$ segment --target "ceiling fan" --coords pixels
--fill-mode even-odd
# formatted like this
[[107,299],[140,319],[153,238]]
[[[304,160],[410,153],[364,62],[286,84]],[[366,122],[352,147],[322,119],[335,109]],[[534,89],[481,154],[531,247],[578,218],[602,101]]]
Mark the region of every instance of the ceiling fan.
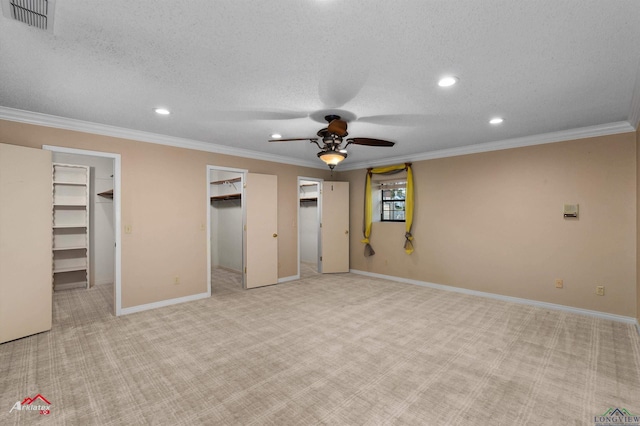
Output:
[[[321,129],[317,133],[318,138],[271,139],[269,142],[279,142],[307,140],[315,144],[322,150],[316,155],[328,165],[331,170],[347,157],[346,147],[351,144],[358,145],[385,147],[392,147],[396,143],[384,140],[368,138],[349,138],[345,140],[344,138],[348,136],[347,129],[347,122],[343,120],[339,115],[331,114],[324,117],[328,124],[326,128]],[[319,142],[320,138],[322,141],[322,146]]]

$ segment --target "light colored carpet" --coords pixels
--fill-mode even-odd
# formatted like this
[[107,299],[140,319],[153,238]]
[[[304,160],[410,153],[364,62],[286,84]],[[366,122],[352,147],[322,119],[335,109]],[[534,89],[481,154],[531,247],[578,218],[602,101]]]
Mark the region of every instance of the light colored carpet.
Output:
[[218,297],[244,291],[243,290],[242,276],[241,273],[219,268],[216,268],[212,270],[211,278],[212,276],[212,297]]
[[[526,425],[594,425],[594,417],[615,406],[640,414],[640,339],[632,325],[347,274],[333,275],[314,274],[301,280],[259,289],[221,292],[208,299],[115,318],[111,314],[111,285],[55,293],[53,331],[0,345],[0,424],[28,423],[133,425],[138,424],[179,425],[360,425]],[[41,394],[52,403],[49,417],[30,412],[8,412],[16,401]]]

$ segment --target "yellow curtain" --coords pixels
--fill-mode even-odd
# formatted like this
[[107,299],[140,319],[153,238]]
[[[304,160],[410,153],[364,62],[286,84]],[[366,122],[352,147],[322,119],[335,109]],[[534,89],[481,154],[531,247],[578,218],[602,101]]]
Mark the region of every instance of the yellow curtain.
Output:
[[364,221],[363,230],[364,238],[361,242],[365,244],[365,256],[370,256],[375,254],[375,252],[370,244],[370,239],[372,223],[372,217],[373,211],[371,185],[371,178],[373,174],[392,174],[407,170],[407,181],[405,205],[405,239],[404,248],[406,253],[410,254],[414,251],[412,242],[413,238],[411,231],[413,219],[414,198],[413,189],[413,176],[410,162],[403,165],[399,165],[377,168],[371,168],[367,170],[365,189]]
[[405,240],[404,249],[407,254],[411,254],[414,250],[412,242],[413,238],[411,232],[413,220],[414,199],[413,178],[411,163],[407,164],[407,186],[406,190],[405,213]]

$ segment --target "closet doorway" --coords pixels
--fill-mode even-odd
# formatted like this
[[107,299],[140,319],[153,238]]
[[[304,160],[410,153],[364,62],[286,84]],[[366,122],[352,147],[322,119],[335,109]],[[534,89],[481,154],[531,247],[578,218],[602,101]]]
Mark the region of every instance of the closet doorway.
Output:
[[[110,302],[104,309],[117,315],[121,315],[121,272],[120,225],[121,221],[120,208],[120,154],[114,154],[44,145],[43,149],[52,151],[52,164],[61,164],[81,167],[89,171],[87,208],[88,220],[86,231],[88,242],[86,249],[87,267],[85,284],[74,286],[73,274],[80,275],[82,271],[66,271],[63,267],[61,273],[54,273],[54,284],[60,274],[61,288],[53,291],[103,291]],[[73,261],[74,252],[82,249],[67,245],[78,231],[65,225],[55,226],[55,210],[53,231],[54,245],[53,257],[55,266],[57,257],[62,263],[68,260]],[[56,190],[64,190],[60,186],[66,187],[75,183],[67,183],[64,179],[56,184],[60,180],[56,178],[54,168],[54,206],[56,201]],[[62,208],[79,209],[66,206]],[[62,248],[56,247],[57,241]]]
[[321,272],[320,254],[321,252],[320,228],[321,196],[320,198],[321,179],[298,177],[298,245],[299,249],[298,276],[301,278],[306,278],[312,276]]
[[207,225],[208,229],[207,262],[209,294],[218,294],[270,285],[278,283],[278,233],[277,196],[278,190],[277,175],[250,173],[246,170],[211,166],[207,166]]
[[298,177],[298,277],[303,278],[322,273],[340,273],[349,272],[349,182],[327,181],[315,178]]
[[219,295],[232,292],[242,291],[244,287],[243,260],[243,225],[245,221],[243,205],[244,183],[246,170],[207,166],[208,198],[209,202],[208,211],[209,237],[209,280],[212,295]]

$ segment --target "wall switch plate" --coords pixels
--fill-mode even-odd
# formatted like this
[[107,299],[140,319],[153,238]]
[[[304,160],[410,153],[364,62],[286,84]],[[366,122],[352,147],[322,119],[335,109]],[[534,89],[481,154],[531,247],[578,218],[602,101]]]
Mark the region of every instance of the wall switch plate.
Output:
[[563,288],[563,280],[561,279],[556,279],[555,282],[555,287],[558,288]]
[[125,225],[124,228],[125,233],[127,234],[131,234],[132,232],[132,226],[130,225]]
[[605,294],[605,290],[604,286],[597,286],[596,289],[596,294],[600,296],[604,296]]

